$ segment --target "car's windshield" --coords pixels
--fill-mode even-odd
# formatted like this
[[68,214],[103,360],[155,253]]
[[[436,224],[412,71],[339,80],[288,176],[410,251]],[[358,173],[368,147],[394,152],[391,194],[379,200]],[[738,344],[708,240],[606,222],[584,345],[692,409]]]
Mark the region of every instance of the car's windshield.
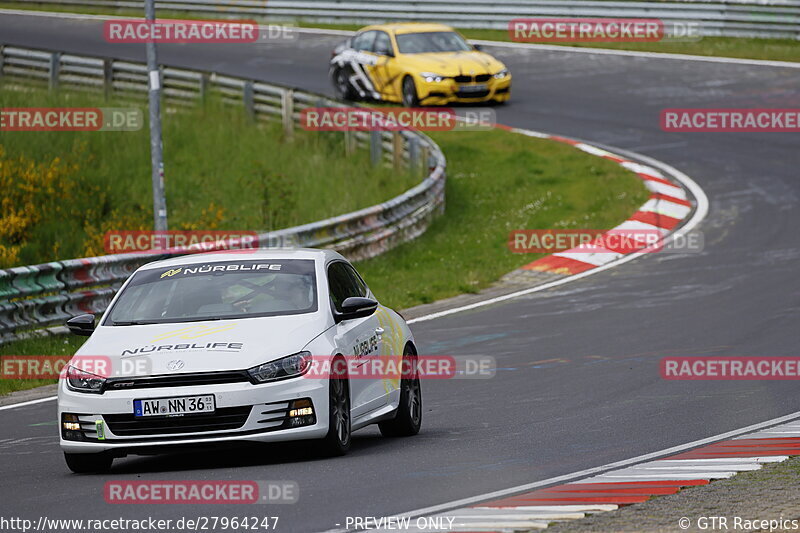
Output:
[[236,261],[189,264],[141,271],[135,274],[115,303],[103,325],[117,326],[154,323],[184,322],[298,314],[317,311],[317,299],[314,260],[302,260],[248,261]]
[[399,34],[396,38],[399,52],[405,54],[427,53],[438,52],[451,52],[468,51],[472,49],[470,45],[458,34],[454,32],[441,31],[443,32],[432,32]]

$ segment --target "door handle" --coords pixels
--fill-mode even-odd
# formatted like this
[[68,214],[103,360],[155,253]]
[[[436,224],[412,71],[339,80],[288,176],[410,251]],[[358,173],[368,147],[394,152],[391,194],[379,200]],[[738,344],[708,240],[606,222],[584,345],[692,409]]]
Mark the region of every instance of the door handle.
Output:
[[381,327],[377,327],[375,330],[375,333],[380,336],[381,335],[385,332],[385,329]]

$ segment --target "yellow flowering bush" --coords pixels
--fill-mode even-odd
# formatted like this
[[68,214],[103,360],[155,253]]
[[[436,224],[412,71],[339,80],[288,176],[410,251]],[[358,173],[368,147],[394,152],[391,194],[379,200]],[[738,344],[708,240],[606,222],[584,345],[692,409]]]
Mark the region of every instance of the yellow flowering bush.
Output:
[[0,190],[3,194],[0,198],[0,268],[15,267],[19,260],[20,253],[30,239],[33,228],[44,218],[56,218],[70,216],[74,200],[75,176],[79,169],[77,164],[67,162],[58,157],[42,162],[32,160],[23,156],[9,157],[4,147],[0,144]]

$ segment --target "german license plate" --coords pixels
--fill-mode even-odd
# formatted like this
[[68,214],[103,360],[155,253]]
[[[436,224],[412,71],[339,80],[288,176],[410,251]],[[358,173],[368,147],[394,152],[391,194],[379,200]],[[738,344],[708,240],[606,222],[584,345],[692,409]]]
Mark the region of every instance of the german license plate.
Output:
[[203,395],[199,396],[193,396],[170,398],[150,399],[134,400],[134,417],[169,416],[204,413],[213,413],[215,410],[215,399],[213,395]]
[[466,86],[461,86],[460,91],[464,93],[475,92],[479,92],[486,91],[487,89],[487,85],[464,85]]

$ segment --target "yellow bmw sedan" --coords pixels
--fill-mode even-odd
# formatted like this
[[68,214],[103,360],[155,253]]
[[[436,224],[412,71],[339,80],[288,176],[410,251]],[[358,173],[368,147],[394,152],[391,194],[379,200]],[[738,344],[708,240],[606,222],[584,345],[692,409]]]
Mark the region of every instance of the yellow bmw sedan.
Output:
[[504,103],[510,98],[511,74],[504,64],[466,41],[464,37],[448,26],[428,23],[397,23],[365,27],[335,49],[330,62],[330,78],[339,96],[348,100],[367,99],[400,103],[409,107],[421,105],[445,105],[455,102],[474,103],[489,102]]

